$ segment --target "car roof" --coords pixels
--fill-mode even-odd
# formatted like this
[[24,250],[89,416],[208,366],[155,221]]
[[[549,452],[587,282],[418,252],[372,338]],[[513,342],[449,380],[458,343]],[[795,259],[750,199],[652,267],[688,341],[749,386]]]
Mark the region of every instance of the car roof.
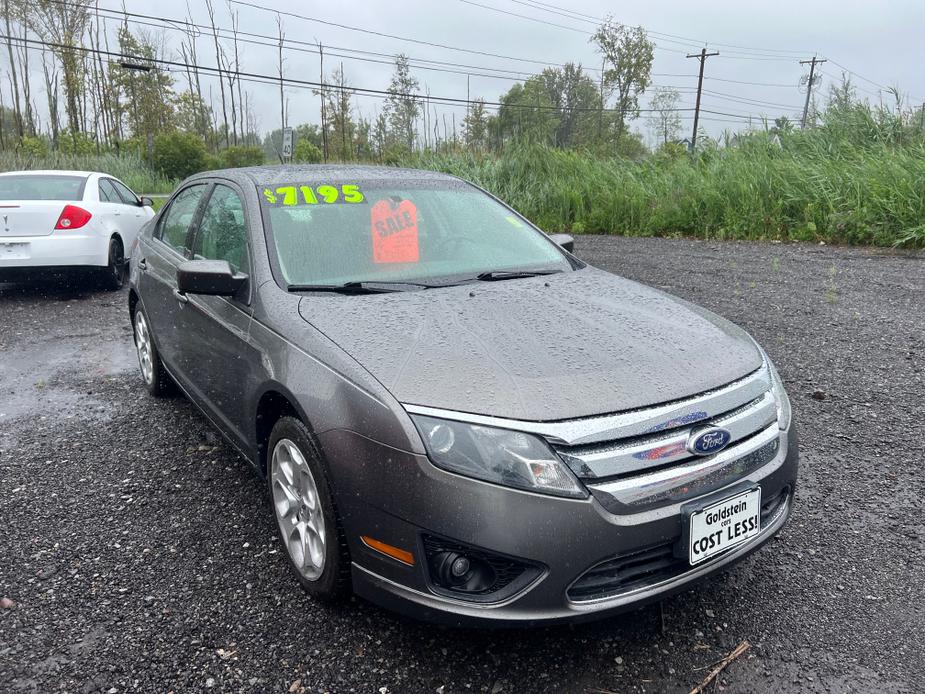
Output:
[[60,175],[73,176],[88,177],[92,175],[101,175],[108,176],[108,174],[103,174],[99,172],[80,171],[72,170],[23,170],[19,171],[8,171],[0,173],[0,176],[19,175]]
[[205,177],[224,177],[244,183],[263,185],[298,182],[359,181],[385,180],[390,181],[447,181],[460,182],[458,178],[451,175],[433,171],[385,166],[376,166],[341,164],[322,164],[316,165],[301,164],[291,165],[260,166],[228,169],[204,172],[192,176],[189,180]]

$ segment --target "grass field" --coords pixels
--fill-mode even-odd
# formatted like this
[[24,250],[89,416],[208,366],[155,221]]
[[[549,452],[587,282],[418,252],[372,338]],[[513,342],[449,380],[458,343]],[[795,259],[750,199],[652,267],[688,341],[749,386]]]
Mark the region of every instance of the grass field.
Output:
[[510,149],[498,157],[467,154],[417,154],[402,164],[447,172],[471,180],[508,202],[547,231],[655,236],[688,236],[718,239],[778,239],[889,246],[925,244],[925,149],[921,147],[826,148],[813,141],[795,138],[783,149],[766,136],[753,136],[740,146],[704,152],[696,157],[655,155],[640,161],[594,158],[578,152],[536,148]]
[[43,157],[34,157],[23,155],[20,151],[0,151],[0,171],[53,169],[59,170],[97,171],[107,173],[121,180],[139,194],[156,194],[171,193],[177,182],[160,175],[152,169],[139,157],[131,155],[119,155],[112,153],[97,155],[71,155],[56,153]]

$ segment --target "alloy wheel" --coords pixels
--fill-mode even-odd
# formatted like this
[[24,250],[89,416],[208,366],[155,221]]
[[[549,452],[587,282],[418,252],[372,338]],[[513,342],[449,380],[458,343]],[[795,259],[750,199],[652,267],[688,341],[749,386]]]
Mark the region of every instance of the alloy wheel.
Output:
[[290,557],[301,575],[308,580],[317,580],[323,572],[325,563],[325,521],[316,482],[303,454],[295,443],[289,439],[281,439],[274,448],[271,459],[271,478],[274,509],[283,539]]
[[145,382],[149,385],[153,384],[154,376],[154,367],[152,350],[151,335],[146,320],[142,311],[138,310],[135,316],[135,341],[139,364]]

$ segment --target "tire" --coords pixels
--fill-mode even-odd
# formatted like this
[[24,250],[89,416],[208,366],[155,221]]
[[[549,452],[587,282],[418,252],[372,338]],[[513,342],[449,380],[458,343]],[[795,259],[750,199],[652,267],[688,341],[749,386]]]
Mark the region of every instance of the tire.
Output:
[[167,372],[160,358],[151,333],[150,325],[142,308],[138,307],[133,315],[133,329],[135,346],[142,378],[148,391],[155,397],[162,397],[173,394],[175,390],[174,382]]
[[101,283],[104,289],[111,291],[117,291],[123,287],[126,279],[126,263],[124,255],[124,250],[122,242],[119,238],[115,237],[110,239],[108,255],[108,265],[102,269],[101,279]]
[[315,597],[327,601],[342,600],[350,594],[350,561],[346,543],[318,446],[305,424],[293,417],[285,416],[278,421],[271,432],[268,448],[267,477],[272,507],[288,562],[304,590]]

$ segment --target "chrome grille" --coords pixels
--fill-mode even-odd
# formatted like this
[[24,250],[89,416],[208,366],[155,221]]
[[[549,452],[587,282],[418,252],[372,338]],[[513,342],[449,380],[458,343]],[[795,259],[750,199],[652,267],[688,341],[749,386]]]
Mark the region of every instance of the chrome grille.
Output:
[[[549,442],[574,473],[583,480],[594,497],[611,512],[620,514],[635,513],[650,507],[679,502],[712,491],[741,478],[771,461],[779,452],[780,434],[777,424],[777,408],[767,367],[725,387],[682,401],[622,415],[598,418],[600,428],[597,432],[583,419],[580,442],[547,437]],[[693,432],[708,426],[722,427],[730,433],[730,443],[715,455],[696,456],[687,449]],[[616,417],[624,417],[618,436],[607,438]]]

